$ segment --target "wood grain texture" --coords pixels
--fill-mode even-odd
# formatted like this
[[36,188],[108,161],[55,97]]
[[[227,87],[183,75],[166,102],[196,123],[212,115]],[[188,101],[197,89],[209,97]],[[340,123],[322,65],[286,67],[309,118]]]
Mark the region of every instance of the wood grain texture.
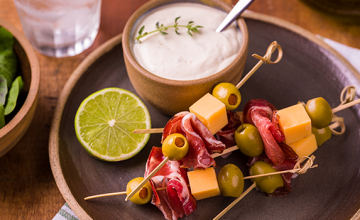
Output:
[[[103,0],[100,31],[92,47],[83,53],[74,57],[60,59],[47,57],[37,53],[41,71],[41,79],[37,110],[28,131],[15,147],[0,159],[0,213],[1,219],[52,219],[65,202],[56,185],[49,165],[48,146],[50,126],[56,103],[65,83],[73,71],[88,54],[100,45],[112,37],[122,32],[126,21],[135,10],[147,0]],[[296,24],[312,32],[360,49],[360,25],[345,23],[336,20],[307,6],[303,2],[296,0],[256,0],[249,8],[254,11],[274,16]],[[11,23],[21,31],[21,24],[12,0],[0,0],[0,17]]]

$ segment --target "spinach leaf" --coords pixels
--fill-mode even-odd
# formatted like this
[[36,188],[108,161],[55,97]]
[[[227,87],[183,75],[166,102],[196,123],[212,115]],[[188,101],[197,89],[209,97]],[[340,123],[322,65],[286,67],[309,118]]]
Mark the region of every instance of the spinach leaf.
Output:
[[20,75],[14,81],[9,92],[7,100],[5,107],[5,115],[7,115],[11,113],[15,108],[18,96],[23,87],[24,84]]
[[5,124],[5,112],[4,108],[2,104],[0,104],[0,128],[2,128]]
[[4,28],[0,26],[0,74],[2,74],[5,78],[6,79],[8,88],[10,88],[13,81],[15,79],[17,67],[17,58],[14,52],[13,51],[13,47],[14,39],[13,35]]
[[1,74],[0,75],[0,104],[3,105],[5,104],[6,96],[8,91],[7,82],[6,78]]

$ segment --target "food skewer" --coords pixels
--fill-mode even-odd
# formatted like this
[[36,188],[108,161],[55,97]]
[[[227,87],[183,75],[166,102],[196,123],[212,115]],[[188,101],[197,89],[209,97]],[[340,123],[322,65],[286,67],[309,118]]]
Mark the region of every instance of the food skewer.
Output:
[[[143,181],[127,196],[127,199],[134,195],[152,176],[159,170],[169,161],[169,157],[168,157],[160,163]],[[121,195],[125,195],[128,193],[125,191],[121,192],[118,192],[102,194],[85,197],[84,200],[87,200],[96,198],[112,196]],[[235,146],[225,149],[222,154],[218,153],[211,154],[212,158],[215,158],[224,154],[234,151],[238,149],[236,145]],[[166,188],[161,188],[157,190],[162,190]]]
[[[258,177],[273,175],[283,173],[289,173],[289,172],[293,173],[302,174],[306,173],[308,169],[317,167],[317,165],[313,165],[313,162],[315,158],[316,157],[312,155],[311,157],[304,157],[302,158],[295,164],[294,169],[290,170],[274,172],[275,173],[268,173],[257,175],[245,177],[242,179],[252,179]],[[219,219],[234,206],[251,191],[257,186],[256,181],[252,181],[255,182],[244,192],[236,199],[222,211],[212,220],[217,220]],[[308,160],[301,169],[300,164],[307,158]]]
[[[332,109],[332,113],[335,113],[343,110],[347,108],[351,107],[355,105],[360,104],[360,99],[358,99],[353,101],[352,101],[348,103],[344,104]],[[164,128],[153,128],[149,129],[138,129],[133,131],[134,134],[138,134],[153,133],[162,133]]]
[[[256,54],[251,55],[259,60],[258,63],[250,70],[240,82],[236,85],[236,89],[240,89],[240,88],[256,71],[261,65],[265,63],[268,64],[275,64],[279,62],[282,59],[283,53],[281,46],[275,41],[273,41],[268,47],[265,55],[262,57]],[[132,133],[135,134],[157,133],[161,133],[163,132],[163,128],[153,128],[151,129],[138,129],[133,131]],[[278,49],[278,56],[276,60],[275,61],[271,61],[271,57],[272,53],[277,49]]]
[[[245,179],[251,179],[259,177],[267,176],[285,173],[296,173],[301,174],[305,173],[308,169],[317,167],[317,165],[313,165],[313,161],[316,157],[312,155],[311,157],[306,157],[309,159],[310,163],[306,163],[301,169],[299,164],[303,162],[305,158],[300,159],[298,164],[295,165],[294,169],[281,171],[256,175],[249,176],[242,178]],[[112,196],[122,195],[126,195],[128,193],[125,191],[121,191],[123,192],[118,192],[101,194],[85,197],[84,200],[87,200],[97,198]],[[222,153],[225,154],[232,151],[236,150],[237,148],[238,147],[235,146],[231,147],[231,151],[226,152]],[[216,154],[212,154],[213,159],[214,158],[222,155],[222,154],[214,153]],[[157,191],[161,190],[165,190],[167,188],[163,187],[165,188],[161,188],[157,189]],[[247,193],[244,192],[242,197],[244,197]],[[148,176],[149,176],[153,175],[152,174],[151,172]],[[158,172],[157,168],[154,171]],[[160,166],[160,165],[158,167],[162,168]],[[166,162],[168,161],[167,159]],[[144,179],[145,180],[148,178]],[[146,182],[149,180],[145,181]]]

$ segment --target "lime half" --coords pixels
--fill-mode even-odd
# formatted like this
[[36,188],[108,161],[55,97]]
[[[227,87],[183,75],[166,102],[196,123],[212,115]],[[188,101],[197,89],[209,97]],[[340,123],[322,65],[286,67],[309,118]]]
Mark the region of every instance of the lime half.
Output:
[[93,156],[102,160],[109,161],[118,161],[128,159],[137,154],[146,144],[149,138],[150,134],[131,134],[136,129],[149,129],[151,125],[150,115],[144,103],[134,94],[126,90],[118,88],[106,88],[90,95],[80,105],[75,117],[75,130],[77,138],[85,149]]

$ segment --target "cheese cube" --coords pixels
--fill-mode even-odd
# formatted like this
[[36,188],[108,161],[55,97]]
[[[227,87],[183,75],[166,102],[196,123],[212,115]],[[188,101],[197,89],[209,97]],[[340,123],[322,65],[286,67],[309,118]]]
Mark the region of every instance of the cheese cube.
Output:
[[197,201],[198,200],[220,195],[220,190],[218,184],[216,175],[215,171],[213,167],[211,167],[204,170],[197,170],[191,171],[187,173],[190,185],[191,192]]
[[227,114],[225,104],[220,101],[210,94],[208,93],[205,95],[191,106],[189,107],[190,112],[195,114],[200,121],[208,128],[213,135],[215,134],[221,129],[228,124]]
[[279,126],[285,137],[285,143],[289,145],[290,144],[311,135],[311,120],[306,111],[304,107],[301,103],[294,105],[284,109],[280,110],[277,112],[280,117],[279,124]]
[[289,144],[289,146],[296,152],[299,157],[300,158],[304,156],[310,156],[313,152],[317,150],[318,146],[317,145],[316,139],[314,134],[311,134],[311,135],[307,137],[293,143]]

